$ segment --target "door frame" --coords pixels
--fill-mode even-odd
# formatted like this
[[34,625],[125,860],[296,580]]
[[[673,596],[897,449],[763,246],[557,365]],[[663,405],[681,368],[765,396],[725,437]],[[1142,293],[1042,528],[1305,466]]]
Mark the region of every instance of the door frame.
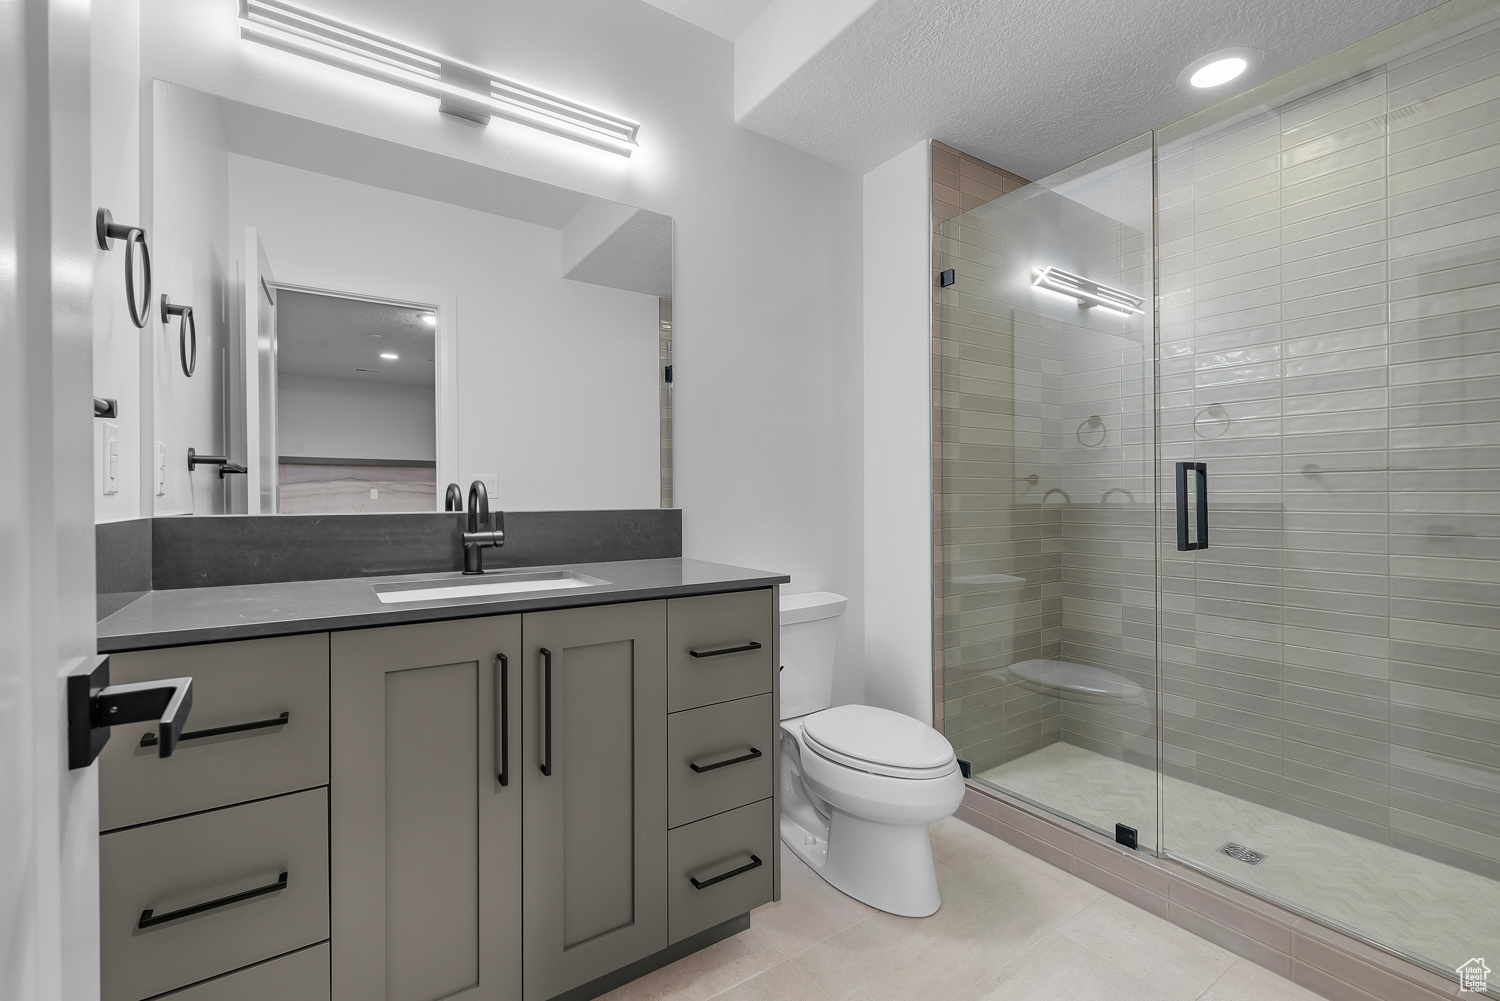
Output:
[[335,281],[320,280],[319,276],[300,274],[286,277],[279,276],[269,284],[276,290],[309,293],[433,311],[437,317],[434,336],[435,354],[436,462],[434,510],[441,510],[446,484],[460,481],[459,450],[457,323],[456,295],[450,290],[411,285],[394,288],[374,288]]

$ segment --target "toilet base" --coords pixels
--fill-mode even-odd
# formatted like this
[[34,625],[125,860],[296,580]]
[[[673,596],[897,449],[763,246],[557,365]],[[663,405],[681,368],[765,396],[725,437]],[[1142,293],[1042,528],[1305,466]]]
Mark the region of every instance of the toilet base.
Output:
[[907,917],[926,917],[936,912],[941,904],[929,834],[929,825],[906,826],[871,823],[834,809],[826,829],[811,832],[784,813],[780,819],[781,838],[795,855],[832,886],[855,899],[886,912]]

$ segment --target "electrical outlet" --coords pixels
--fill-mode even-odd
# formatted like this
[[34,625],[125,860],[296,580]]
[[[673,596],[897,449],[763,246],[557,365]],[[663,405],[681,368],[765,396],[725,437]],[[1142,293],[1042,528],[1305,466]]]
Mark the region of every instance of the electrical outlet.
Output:
[[119,479],[120,449],[118,424],[104,420],[101,424],[102,442],[102,495],[116,495],[119,491]]
[[155,445],[155,496],[160,497],[165,496],[167,491],[167,448],[164,442],[157,441]]

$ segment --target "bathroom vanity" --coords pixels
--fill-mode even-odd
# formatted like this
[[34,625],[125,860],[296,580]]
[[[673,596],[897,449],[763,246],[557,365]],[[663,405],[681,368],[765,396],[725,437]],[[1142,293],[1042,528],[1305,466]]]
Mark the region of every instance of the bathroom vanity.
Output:
[[584,586],[384,603],[378,595],[406,586],[473,582],[456,574],[308,581],[151,591],[101,621],[98,635],[116,683],[191,676],[195,691],[192,713],[174,755],[159,759],[153,726],[116,727],[100,758],[102,963],[104,1001],[139,1001],[165,994],[175,1001],[460,998],[533,1001],[591,997],[748,926],[749,910],[778,896],[776,771],[777,591],[787,577],[678,558],[544,568],[600,582]]

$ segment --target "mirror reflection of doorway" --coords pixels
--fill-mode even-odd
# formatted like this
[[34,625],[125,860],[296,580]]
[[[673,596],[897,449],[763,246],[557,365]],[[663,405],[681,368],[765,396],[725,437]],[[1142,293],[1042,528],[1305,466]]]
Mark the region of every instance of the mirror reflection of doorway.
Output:
[[276,296],[275,398],[276,511],[289,514],[428,511],[435,510],[437,441],[435,372],[437,311],[434,307],[382,301],[282,286]]

